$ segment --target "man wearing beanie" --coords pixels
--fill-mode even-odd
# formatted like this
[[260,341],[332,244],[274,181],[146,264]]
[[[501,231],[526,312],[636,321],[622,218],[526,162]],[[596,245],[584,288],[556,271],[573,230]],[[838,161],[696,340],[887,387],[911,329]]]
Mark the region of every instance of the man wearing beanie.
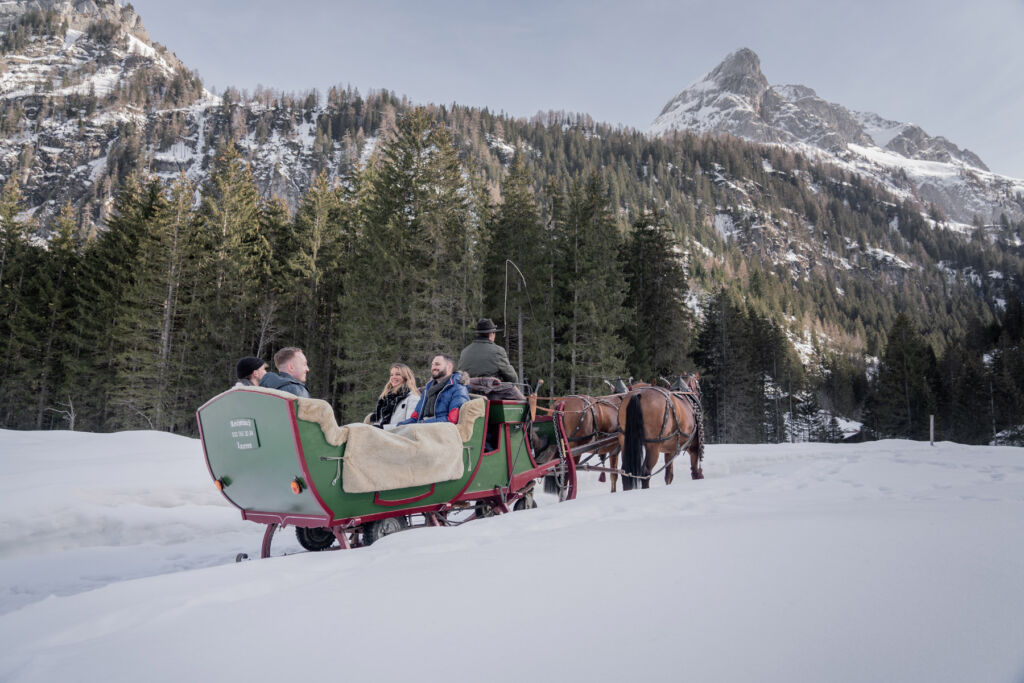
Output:
[[267,371],[265,362],[258,358],[252,357],[244,357],[237,364],[237,373],[238,381],[235,386],[258,386],[260,381]]

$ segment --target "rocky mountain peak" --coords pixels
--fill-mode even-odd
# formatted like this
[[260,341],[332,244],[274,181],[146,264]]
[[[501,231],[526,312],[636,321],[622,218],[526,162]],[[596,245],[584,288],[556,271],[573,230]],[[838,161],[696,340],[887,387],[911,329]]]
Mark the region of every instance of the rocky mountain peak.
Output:
[[717,85],[721,90],[752,98],[759,98],[769,84],[760,67],[760,60],[756,53],[748,48],[742,48],[729,55],[703,79]]
[[1015,219],[1024,217],[1024,203],[1016,199],[1022,182],[990,173],[980,157],[940,136],[931,136],[914,124],[888,120],[870,112],[855,112],[819,97],[813,89],[803,85],[771,85],[762,72],[759,57],[747,47],[732,52],[713,70],[671,99],[649,128],[649,134],[660,135],[674,131],[687,131],[699,134],[727,134],[761,143],[784,144],[806,154],[841,163],[857,173],[870,176],[891,187],[898,196],[908,195],[906,177],[915,186],[909,193],[923,204],[936,204],[952,219],[970,224],[977,217],[984,221],[995,221],[1004,213]]
[[148,42],[149,38],[140,18],[131,5],[121,6],[114,0],[15,0],[17,1],[0,3],[0,30],[7,32],[15,22],[32,11],[43,13],[54,12],[67,22],[68,28],[72,30],[85,31],[96,21],[107,21],[120,24],[123,29],[141,40]]
[[121,180],[129,173],[156,164],[155,153],[173,144],[174,136],[186,127],[179,112],[209,98],[198,78],[164,47],[152,43],[135,9],[112,0],[20,0],[0,3],[0,183],[14,176],[23,190],[28,213],[43,225],[68,202],[90,220],[103,223],[112,196]]
[[[682,91],[665,105],[658,120],[668,117],[671,121],[674,112],[697,111],[709,106],[716,108],[739,106],[754,110],[758,108],[761,99],[769,86],[767,79],[761,71],[759,57],[751,49],[743,48],[730,54],[716,67],[701,79]],[[723,104],[717,104],[716,99],[724,97],[729,101]]]

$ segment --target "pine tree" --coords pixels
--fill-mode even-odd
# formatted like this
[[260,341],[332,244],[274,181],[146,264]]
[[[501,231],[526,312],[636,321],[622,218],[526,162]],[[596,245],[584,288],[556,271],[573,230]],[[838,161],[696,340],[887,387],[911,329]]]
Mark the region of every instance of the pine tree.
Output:
[[1020,425],[1024,424],[1024,344],[1022,338],[1024,328],[1021,324],[1021,309],[1019,300],[1013,297],[1008,301],[1003,318],[998,339],[989,356],[991,360],[988,374],[990,411],[992,415],[991,434],[993,438],[1001,431],[1011,429],[1019,435],[1022,430]]
[[755,392],[763,398],[763,434],[759,440],[777,443],[787,440],[785,421],[786,406],[783,401],[783,396],[800,390],[803,383],[802,367],[782,329],[771,319],[748,311],[752,343],[751,375],[758,386]]
[[33,359],[35,370],[28,385],[36,397],[35,429],[42,429],[48,409],[56,402],[56,388],[61,387],[65,368],[64,359],[73,344],[69,338],[74,278],[79,256],[74,237],[78,230],[74,211],[70,204],[65,204],[53,225],[54,233],[40,268],[33,277],[35,287],[31,295],[32,307],[43,313],[36,318],[40,324],[33,335],[35,343],[25,349]]
[[389,363],[401,360],[422,369],[432,355],[441,352],[455,353],[467,340],[472,315],[466,304],[479,289],[477,239],[471,225],[462,173],[449,133],[444,127],[433,123],[425,110],[417,109],[399,118],[391,138],[381,145],[374,160],[360,184],[358,237],[353,249],[352,264],[344,289],[344,381],[355,390],[347,399],[357,412],[346,407],[346,415],[359,415],[368,409]]
[[[16,176],[12,174],[7,179],[0,194],[0,292],[11,291],[9,286],[4,289],[5,277],[8,267],[8,262],[15,260],[18,250],[24,247],[26,241],[27,227],[23,222],[17,220],[17,214],[21,211],[22,195]],[[12,279],[8,272],[6,280]]]
[[24,317],[32,313],[32,303],[26,292],[26,281],[30,279],[38,261],[37,249],[28,242],[28,226],[16,218],[21,209],[21,194],[16,178],[12,173],[5,184],[0,199],[0,312],[0,354],[6,361],[5,371],[0,377],[0,426],[29,426],[25,409],[25,401],[31,399],[19,395],[19,387],[23,386],[23,372],[32,372],[30,364],[25,364],[22,352],[25,346],[33,343]]
[[673,232],[665,227],[656,215],[646,211],[634,222],[623,248],[624,271],[628,283],[627,308],[628,313],[624,330],[627,349],[627,362],[629,373],[636,377],[655,378],[682,374],[685,370],[691,335],[692,316],[685,301],[688,290],[685,272],[678,245]]
[[604,186],[597,173],[591,175],[585,184],[574,183],[569,198],[567,220],[560,226],[565,232],[557,237],[562,244],[563,262],[556,276],[556,286],[562,291],[556,308],[562,329],[558,352],[561,362],[561,373],[568,392],[597,393],[606,378],[621,376],[624,364],[624,347],[618,333],[625,315],[623,304],[625,288],[618,261],[620,238],[606,198]]
[[146,224],[147,229],[141,237],[137,275],[126,293],[127,307],[115,324],[122,349],[115,360],[117,400],[124,409],[121,416],[125,424],[143,424],[154,429],[191,432],[191,410],[183,405],[201,399],[188,392],[180,368],[192,337],[184,322],[181,301],[190,295],[186,272],[189,243],[195,239],[196,227],[192,205],[195,188],[183,175],[166,193],[157,181],[151,181],[151,192],[154,199],[152,214]]
[[937,366],[936,419],[936,431],[940,438],[969,444],[986,444],[992,437],[992,415],[990,397],[990,380],[979,353],[972,353],[960,343],[952,343],[946,349]]
[[547,264],[544,258],[545,236],[539,208],[532,190],[532,181],[520,152],[515,156],[502,189],[502,203],[497,209],[488,228],[484,281],[485,305],[488,316],[503,323],[505,344],[522,382],[529,376],[540,376],[542,372],[550,314],[541,297],[547,284]]
[[749,317],[723,288],[707,302],[700,331],[697,336],[697,345],[692,357],[701,370],[701,380],[709,435],[715,442],[747,443],[759,441],[763,433],[763,379],[757,376]]
[[190,257],[196,265],[196,296],[190,303],[193,321],[206,335],[194,348],[189,369],[196,378],[198,388],[209,396],[234,382],[234,367],[238,357],[250,354],[260,336],[260,325],[257,320],[259,287],[269,276],[272,259],[268,240],[261,230],[258,195],[251,172],[231,142],[220,148],[214,160],[211,175],[203,187],[198,216],[200,229]]
[[265,271],[263,280],[259,285],[259,299],[256,310],[256,336],[251,354],[264,359],[268,351],[276,345],[280,337],[290,331],[283,319],[287,300],[294,295],[293,282],[289,265],[298,248],[287,204],[282,199],[272,199],[261,204],[259,210],[260,233],[267,239],[272,257],[269,261],[269,269]]
[[568,218],[566,198],[554,183],[549,183],[544,189],[543,197],[545,202],[542,208],[542,214],[545,218],[542,260],[544,264],[544,287],[543,306],[546,311],[547,329],[544,338],[544,349],[542,362],[538,369],[539,375],[538,379],[543,378],[547,381],[549,396],[554,396],[564,390],[558,376],[559,366],[558,352],[561,341],[561,327],[564,323],[564,315],[560,310],[563,304],[563,296],[560,286],[563,281],[563,264],[566,260],[568,232],[566,226]]
[[931,347],[922,340],[920,335],[906,315],[899,314],[888,332],[888,340],[883,353],[876,380],[867,403],[866,424],[879,435],[886,436],[920,439],[927,438],[929,433],[929,415],[935,413],[935,399],[932,387],[935,382],[935,357]]
[[[72,324],[74,343],[69,355],[65,388],[71,395],[81,422],[87,429],[106,430],[126,423],[121,419],[126,415],[123,404],[116,407],[116,359],[125,346],[118,337],[118,322],[130,313],[129,294],[141,272],[142,246],[158,201],[160,189],[158,184],[150,183],[144,186],[132,176],[118,194],[106,231],[87,247],[83,255],[81,273],[77,280]],[[130,424],[139,425],[132,417]]]
[[303,347],[310,364],[309,386],[317,395],[330,396],[335,383],[335,362],[340,353],[336,328],[340,313],[339,307],[352,246],[349,221],[344,212],[340,190],[330,187],[326,173],[321,173],[306,193],[295,217],[293,240],[294,248],[288,260],[292,298],[285,298],[285,308],[302,317],[303,322],[294,326],[293,337],[289,343]]

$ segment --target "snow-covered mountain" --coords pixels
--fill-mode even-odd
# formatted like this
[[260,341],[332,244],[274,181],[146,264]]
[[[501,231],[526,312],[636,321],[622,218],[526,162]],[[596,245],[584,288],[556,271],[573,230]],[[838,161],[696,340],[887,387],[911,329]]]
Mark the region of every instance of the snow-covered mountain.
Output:
[[[460,154],[473,161],[496,189],[517,147],[565,146],[578,164],[582,158],[614,158],[624,170],[619,210],[626,221],[648,191],[641,184],[658,185],[670,214],[722,236],[726,248],[795,282],[818,281],[841,298],[865,279],[898,287],[940,268],[948,282],[971,287],[988,309],[1019,287],[1016,266],[991,256],[1003,248],[1016,257],[1024,242],[1019,224],[1024,217],[1024,182],[993,175],[975,155],[911,126],[829,104],[801,86],[770,87],[753,52],[742,50],[671,101],[651,131],[723,132],[787,148],[753,152],[761,162],[736,173],[711,156],[696,163],[692,148],[669,144],[655,151],[661,166],[647,158],[630,159],[615,148],[584,150],[575,143],[542,140],[547,134],[571,136],[578,127],[588,145],[601,146],[605,137],[633,135],[632,131],[595,133],[602,128],[587,117],[538,119],[545,130],[529,132],[507,120],[508,131],[484,110],[433,108],[439,119],[447,115]],[[259,92],[242,95],[229,90],[219,97],[205,91],[199,78],[168,49],[151,41],[133,7],[110,0],[17,0],[0,3],[0,185],[15,176],[24,195],[22,203],[44,236],[52,218],[69,202],[79,218],[82,233],[103,229],[123,180],[138,172],[170,181],[182,174],[198,184],[207,178],[217,147],[231,140],[247,162],[261,196],[282,198],[293,210],[318,173],[344,179],[368,160],[378,138],[385,139],[399,114],[413,105],[384,90],[365,94],[333,87],[325,96]],[[780,157],[773,167],[771,152],[795,150],[875,179],[898,199],[915,200],[927,223],[953,229],[954,240],[971,239],[974,216],[987,224],[993,251],[970,259],[961,258],[952,245],[922,253],[912,230],[902,235],[907,215],[886,193],[868,196],[844,191],[846,173],[807,174]],[[808,196],[828,196],[883,216],[875,231],[829,232],[802,202],[788,203],[784,192],[770,190],[768,177],[800,188]],[[540,185],[566,163],[551,152],[536,169]],[[931,203],[941,207],[950,221],[935,221]],[[693,253],[713,253],[695,242]],[[1004,228],[999,219],[1004,213],[1012,223]]]
[[103,224],[122,180],[137,169],[169,180],[182,172],[195,182],[204,179],[217,144],[232,138],[249,161],[258,186],[262,193],[282,197],[293,206],[319,170],[338,171],[348,159],[358,160],[364,139],[314,159],[317,115],[324,109],[318,102],[253,101],[243,106],[207,93],[197,75],[164,46],[152,42],[131,4],[122,7],[114,0],[16,0],[0,4],[0,183],[13,174],[18,178],[29,212],[44,223],[66,203],[72,203],[86,221]]
[[663,135],[674,130],[698,133],[725,133],[756,142],[786,145],[812,157],[834,162],[880,183],[899,197],[916,199],[925,209],[934,203],[952,220],[970,224],[976,217],[984,223],[997,223],[1003,214],[1015,221],[1024,217],[1024,181],[992,173],[975,153],[959,147],[943,137],[929,135],[917,125],[888,120],[874,113],[853,111],[818,97],[813,89],[800,85],[771,85],[761,70],[759,57],[746,47],[730,54],[713,70],[670,100],[648,129],[651,135]]

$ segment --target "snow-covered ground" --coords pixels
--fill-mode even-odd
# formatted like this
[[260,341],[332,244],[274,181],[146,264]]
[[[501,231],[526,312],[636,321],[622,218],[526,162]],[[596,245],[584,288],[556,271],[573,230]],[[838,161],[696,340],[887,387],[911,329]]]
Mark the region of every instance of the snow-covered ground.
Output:
[[611,495],[592,477],[584,479],[581,499],[560,505],[546,498],[539,508],[451,528],[411,530],[360,550],[287,555],[235,564],[236,552],[257,556],[262,527],[242,521],[211,486],[198,441],[154,432],[107,434],[0,431],[0,681],[287,681],[304,680],[451,681],[897,681],[1021,683],[1024,674],[1024,449],[890,441],[853,445],[710,446],[703,481],[691,483],[683,470],[673,486]]

